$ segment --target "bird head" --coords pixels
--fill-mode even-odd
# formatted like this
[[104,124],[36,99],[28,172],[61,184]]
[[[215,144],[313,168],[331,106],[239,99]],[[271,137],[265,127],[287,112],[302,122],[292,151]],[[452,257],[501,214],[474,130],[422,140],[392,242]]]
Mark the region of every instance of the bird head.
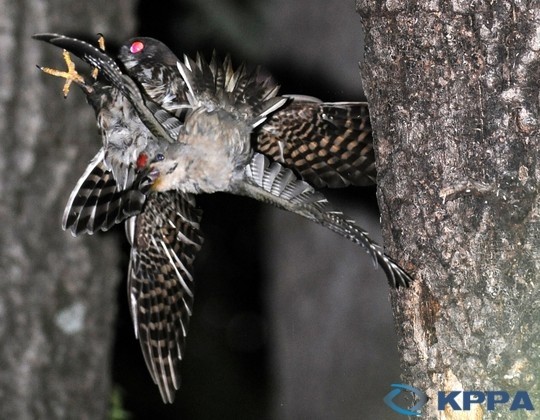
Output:
[[120,47],[118,58],[128,71],[132,74],[136,75],[136,79],[144,78],[147,69],[151,69],[156,66],[175,68],[178,59],[172,51],[163,43],[153,38],[145,37],[139,37],[130,39]]

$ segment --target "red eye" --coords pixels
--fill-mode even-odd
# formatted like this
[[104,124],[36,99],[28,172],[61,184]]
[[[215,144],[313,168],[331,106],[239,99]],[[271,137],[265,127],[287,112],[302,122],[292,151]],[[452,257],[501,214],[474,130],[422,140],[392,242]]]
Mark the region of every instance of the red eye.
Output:
[[136,165],[138,169],[144,168],[147,164],[148,160],[148,156],[146,153],[142,152],[141,152],[138,157],[136,163]]
[[144,49],[144,45],[143,42],[139,41],[135,41],[131,44],[130,48],[130,52],[134,54],[138,53]]

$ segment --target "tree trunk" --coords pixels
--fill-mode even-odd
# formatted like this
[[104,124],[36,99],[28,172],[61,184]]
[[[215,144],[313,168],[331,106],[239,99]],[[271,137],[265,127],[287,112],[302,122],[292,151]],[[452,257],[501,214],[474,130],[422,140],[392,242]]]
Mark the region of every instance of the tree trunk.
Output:
[[35,64],[63,67],[60,50],[32,40],[31,35],[38,32],[83,33],[90,36],[98,32],[111,33],[116,37],[126,38],[134,27],[133,0],[81,2],[26,0],[16,1],[0,0],[0,25],[3,29],[0,38],[0,116],[0,151],[1,191],[0,220],[2,227],[0,246],[1,285],[0,306],[0,419],[62,418],[105,419],[110,393],[110,354],[117,282],[120,278],[116,237],[106,236],[73,238],[60,227],[63,208],[75,183],[100,144],[93,113],[76,87],[65,102],[61,96],[62,81],[40,73]]
[[[394,313],[399,336],[404,382],[425,391],[430,399],[423,411],[423,418],[455,418],[449,405],[442,411],[437,410],[437,391],[466,390],[506,390],[511,396],[518,390],[526,390],[539,409],[540,393],[540,295],[540,204],[539,127],[540,5],[509,1],[481,2],[456,1],[444,2],[357,0],[366,35],[365,62],[362,73],[376,135],[379,173],[378,194],[383,223],[383,236],[390,252],[416,279],[413,288],[392,294]],[[491,412],[486,405],[473,404],[467,418],[494,417],[494,413],[509,418],[508,404]],[[511,413],[512,418],[527,417],[527,411]]]

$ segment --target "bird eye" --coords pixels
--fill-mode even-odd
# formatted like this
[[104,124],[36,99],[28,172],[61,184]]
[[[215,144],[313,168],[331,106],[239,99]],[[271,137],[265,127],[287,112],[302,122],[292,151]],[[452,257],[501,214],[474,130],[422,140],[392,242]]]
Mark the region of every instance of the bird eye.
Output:
[[158,153],[155,158],[156,161],[163,161],[164,159],[164,155],[160,153]]
[[144,49],[144,43],[140,41],[135,41],[131,44],[130,48],[130,52],[134,54],[138,53]]

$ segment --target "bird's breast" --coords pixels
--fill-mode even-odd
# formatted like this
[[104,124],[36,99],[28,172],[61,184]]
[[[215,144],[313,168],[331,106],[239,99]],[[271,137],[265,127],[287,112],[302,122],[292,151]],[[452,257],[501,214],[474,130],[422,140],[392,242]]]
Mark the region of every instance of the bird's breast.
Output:
[[209,111],[200,110],[191,114],[186,120],[185,125],[178,138],[178,143],[169,149],[163,161],[154,166],[160,172],[160,176],[154,185],[154,189],[161,191],[174,189],[186,192],[196,193],[203,192],[210,193],[229,190],[232,182],[242,172],[252,156],[250,141],[251,128],[247,123],[224,111]]

